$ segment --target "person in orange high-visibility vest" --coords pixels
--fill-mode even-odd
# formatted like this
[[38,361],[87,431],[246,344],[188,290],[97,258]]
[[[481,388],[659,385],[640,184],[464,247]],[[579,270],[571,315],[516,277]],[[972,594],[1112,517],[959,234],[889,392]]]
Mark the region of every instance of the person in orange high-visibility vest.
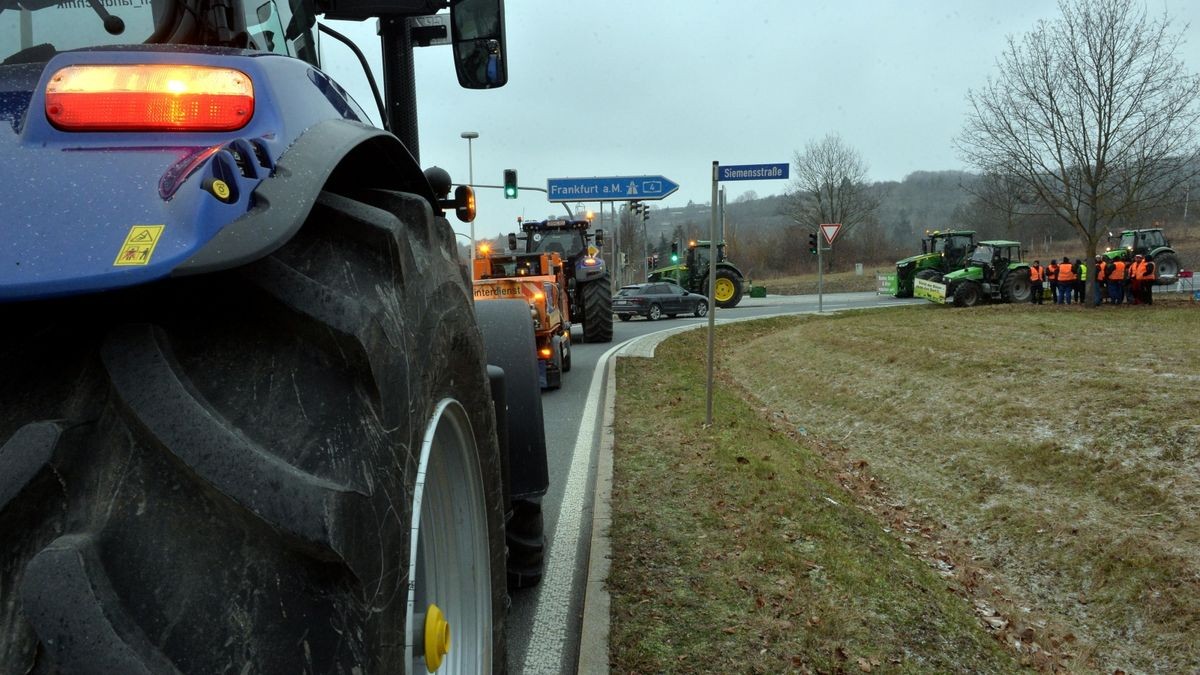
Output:
[[1115,305],[1120,305],[1124,300],[1124,291],[1127,268],[1126,262],[1121,258],[1116,258],[1110,262],[1107,274],[1107,280],[1110,302]]
[[1152,260],[1139,256],[1143,258],[1133,273],[1135,277],[1132,283],[1136,284],[1135,296],[1142,304],[1152,305],[1153,301],[1153,289],[1157,276],[1156,265]]
[[1129,291],[1130,302],[1135,305],[1142,304],[1142,276],[1144,264],[1144,256],[1141,254],[1137,254],[1128,269]]
[[1045,276],[1045,270],[1040,264],[1040,260],[1035,260],[1030,268],[1031,296],[1030,302],[1034,304],[1043,304],[1043,280]]
[[1105,283],[1107,266],[1102,255],[1096,255],[1094,263],[1093,284],[1093,298],[1092,302],[1093,306],[1098,306],[1102,303],[1106,293]]
[[1075,281],[1078,277],[1077,273],[1070,260],[1066,255],[1062,260],[1057,267],[1058,298],[1055,299],[1056,304],[1063,304],[1067,305],[1071,304],[1071,296]]
[[1058,290],[1057,271],[1058,263],[1052,258],[1046,266],[1046,277],[1050,291],[1052,303],[1057,304],[1058,300]]

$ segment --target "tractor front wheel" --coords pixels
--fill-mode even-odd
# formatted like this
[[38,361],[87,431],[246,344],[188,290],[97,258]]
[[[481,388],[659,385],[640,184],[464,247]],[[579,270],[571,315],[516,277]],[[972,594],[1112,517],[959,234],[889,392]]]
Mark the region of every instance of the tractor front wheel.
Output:
[[953,293],[955,306],[962,307],[972,307],[979,303],[981,295],[980,288],[978,284],[972,281],[964,281],[959,283]]
[[[916,273],[915,278],[937,283],[942,283],[943,274],[938,270],[934,268],[925,268]],[[912,295],[912,291],[910,287],[909,297]]]

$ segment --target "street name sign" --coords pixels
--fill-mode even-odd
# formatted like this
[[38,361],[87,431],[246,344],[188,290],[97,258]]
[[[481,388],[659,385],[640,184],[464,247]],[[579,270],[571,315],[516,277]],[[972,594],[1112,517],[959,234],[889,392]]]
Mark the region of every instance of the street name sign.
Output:
[[678,190],[680,185],[660,175],[654,176],[630,176],[575,178],[559,178],[547,179],[548,202],[599,201],[642,201],[663,199]]
[[821,224],[820,228],[828,244],[831,245],[838,234],[842,226],[839,222],[834,224]]
[[718,166],[717,181],[754,180],[777,179],[787,179],[789,175],[789,163],[772,163],[764,164]]

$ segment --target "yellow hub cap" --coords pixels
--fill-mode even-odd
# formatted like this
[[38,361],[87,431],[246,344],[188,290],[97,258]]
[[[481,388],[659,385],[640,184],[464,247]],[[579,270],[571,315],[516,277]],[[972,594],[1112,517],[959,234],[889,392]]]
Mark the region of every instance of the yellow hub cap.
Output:
[[717,278],[714,291],[716,302],[724,302],[730,300],[734,296],[735,290],[734,284],[729,279],[723,278]]
[[433,673],[440,667],[443,659],[448,653],[450,646],[450,626],[441,610],[435,605],[431,604],[426,614],[424,629],[424,635],[425,659],[428,672]]

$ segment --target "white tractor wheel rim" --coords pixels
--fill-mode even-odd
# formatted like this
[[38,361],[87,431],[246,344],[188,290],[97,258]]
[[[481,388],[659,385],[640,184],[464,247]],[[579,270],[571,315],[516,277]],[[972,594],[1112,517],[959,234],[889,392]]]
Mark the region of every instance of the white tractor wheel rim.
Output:
[[430,604],[438,605],[450,624],[450,649],[436,673],[483,673],[492,671],[491,561],[482,475],[470,422],[461,404],[446,398],[439,403],[425,431],[413,497],[413,520],[411,529],[406,640],[407,673],[426,673],[423,618]]

